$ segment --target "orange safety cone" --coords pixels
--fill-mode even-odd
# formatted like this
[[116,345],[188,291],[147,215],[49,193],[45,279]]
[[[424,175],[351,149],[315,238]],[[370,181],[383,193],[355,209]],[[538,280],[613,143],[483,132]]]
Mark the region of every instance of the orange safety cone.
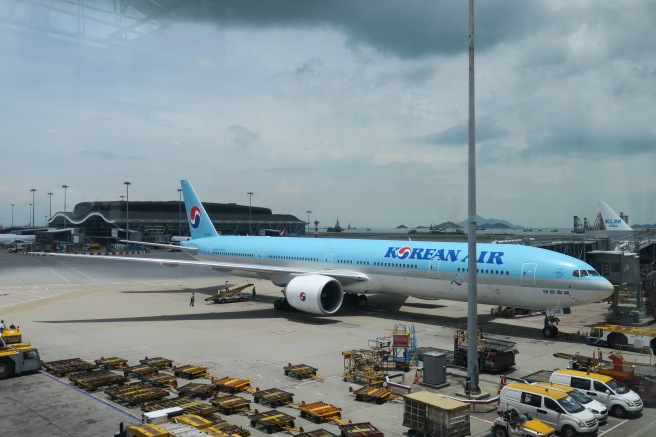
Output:
[[419,382],[419,376],[418,369],[417,369],[415,374],[415,378],[414,379],[413,384],[418,384]]

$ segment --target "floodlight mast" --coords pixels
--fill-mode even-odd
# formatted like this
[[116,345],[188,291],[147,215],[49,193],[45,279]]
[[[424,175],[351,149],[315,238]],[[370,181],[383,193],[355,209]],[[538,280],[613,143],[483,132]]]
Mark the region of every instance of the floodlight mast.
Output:
[[478,338],[477,331],[478,327],[477,318],[477,271],[476,230],[477,226],[476,219],[476,194],[475,113],[474,50],[474,0],[469,0],[469,124],[468,135],[469,139],[468,152],[468,268],[468,301],[467,310],[468,316],[467,331],[467,376],[470,382],[470,393],[480,393],[478,381],[478,347],[477,342]]

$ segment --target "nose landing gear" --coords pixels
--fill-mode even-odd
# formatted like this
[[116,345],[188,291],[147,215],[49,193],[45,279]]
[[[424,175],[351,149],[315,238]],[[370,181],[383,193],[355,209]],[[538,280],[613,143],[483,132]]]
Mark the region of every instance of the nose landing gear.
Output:
[[545,316],[544,327],[542,331],[544,337],[549,338],[554,338],[558,336],[558,329],[556,325],[559,323],[560,319],[554,316]]

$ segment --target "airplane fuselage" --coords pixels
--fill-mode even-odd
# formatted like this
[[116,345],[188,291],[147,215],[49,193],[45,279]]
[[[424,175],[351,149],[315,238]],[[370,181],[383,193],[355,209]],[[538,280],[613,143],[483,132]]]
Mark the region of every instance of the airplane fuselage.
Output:
[[[272,270],[262,269],[252,275],[270,280],[275,284],[283,287],[300,274],[321,274],[339,278],[345,292],[362,293],[393,293],[429,299],[467,300],[468,263],[467,244],[450,242],[395,241],[373,240],[248,237],[236,236],[199,238],[181,244],[185,246],[198,247],[197,258],[235,264],[235,272],[252,273],[253,269],[241,270],[238,265],[272,266]],[[612,286],[601,276],[573,277],[573,270],[593,271],[592,267],[578,259],[543,249],[525,246],[494,244],[477,244],[477,281],[478,301],[484,304],[543,309],[569,307],[597,301],[612,293]],[[361,274],[363,278],[348,278],[353,273]],[[299,273],[288,273],[292,267]]]

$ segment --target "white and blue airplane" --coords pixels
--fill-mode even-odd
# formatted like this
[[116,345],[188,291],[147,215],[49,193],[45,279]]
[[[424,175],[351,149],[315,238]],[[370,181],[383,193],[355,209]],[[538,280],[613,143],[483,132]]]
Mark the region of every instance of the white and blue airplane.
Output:
[[23,242],[30,243],[35,243],[35,235],[11,234],[0,234],[0,245],[6,246],[11,244]]
[[[125,260],[175,265],[204,266],[238,275],[265,279],[283,288],[284,297],[274,303],[276,309],[295,309],[316,315],[331,315],[338,311],[345,300],[355,303],[366,302],[367,293],[389,293],[428,299],[467,301],[468,257],[467,243],[341,239],[327,238],[277,238],[254,236],[222,236],[218,234],[190,183],[186,180],[180,180],[192,239],[173,247],[189,252],[196,260],[180,260],[147,258],[93,257],[97,259]],[[553,322],[555,316],[574,306],[587,304],[609,297],[613,292],[613,285],[584,261],[549,250],[519,245],[477,244],[478,303],[545,310],[545,325],[543,335],[554,338],[559,332]],[[156,246],[169,246],[153,243],[144,243]]]

